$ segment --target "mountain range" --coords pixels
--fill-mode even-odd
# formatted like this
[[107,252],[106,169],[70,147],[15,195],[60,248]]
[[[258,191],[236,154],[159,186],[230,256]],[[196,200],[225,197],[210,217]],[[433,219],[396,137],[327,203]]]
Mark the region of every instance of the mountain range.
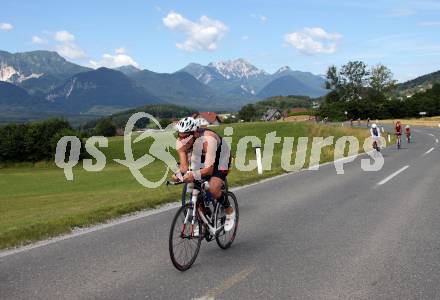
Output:
[[67,61],[55,52],[45,51],[36,51],[14,54],[0,50],[0,81],[4,81],[12,83],[22,87],[27,90],[30,94],[46,93],[61,84],[70,77],[76,74],[92,70]]
[[[260,99],[268,97],[281,95],[285,96],[290,95],[301,95],[313,97],[318,97],[327,93],[324,88],[325,80],[322,76],[312,74],[308,72],[294,71],[287,66],[281,68],[272,75],[263,70],[259,69],[243,59],[239,59],[221,62],[211,63],[206,66],[198,64],[192,63],[181,70],[190,74],[201,82],[217,91],[232,95],[236,95],[253,98]],[[287,77],[273,86],[269,84],[282,77]]]
[[106,115],[120,110],[157,103],[166,104],[175,104],[201,110],[236,110],[245,104],[276,95],[304,95],[314,97],[325,95],[324,79],[320,76],[305,72],[294,71],[284,66],[272,75],[242,59],[211,63],[205,66],[193,63],[174,73],[159,73],[148,70],[141,70],[133,66],[124,66],[114,69],[103,68],[92,69],[69,62],[55,52],[47,51],[36,51],[20,53],[12,53],[0,51],[0,92],[0,102],[3,112],[0,119],[9,111],[19,112],[20,119],[46,117],[48,113],[54,115]]
[[[273,96],[299,95],[313,97],[319,97],[326,94],[324,77],[307,72],[296,71],[287,66],[282,67],[272,74],[260,69],[243,59],[215,62],[204,65],[192,63],[174,73],[159,73],[148,70],[141,70],[133,66],[124,66],[114,69],[103,68],[92,69],[69,62],[55,52],[45,51],[36,51],[20,53],[11,53],[0,50],[0,121],[16,119],[22,121],[44,118],[49,115],[64,116],[86,116],[107,115],[119,111],[144,105],[159,104],[174,104],[199,110],[220,111],[232,111],[240,109],[243,105]],[[419,81],[415,80],[409,86],[419,86]],[[438,78],[435,72],[429,79]]]
[[418,92],[423,92],[431,88],[436,83],[440,83],[440,71],[435,71],[437,72],[430,73],[416,78],[403,83],[398,86],[398,93],[402,95],[409,96],[414,94]]

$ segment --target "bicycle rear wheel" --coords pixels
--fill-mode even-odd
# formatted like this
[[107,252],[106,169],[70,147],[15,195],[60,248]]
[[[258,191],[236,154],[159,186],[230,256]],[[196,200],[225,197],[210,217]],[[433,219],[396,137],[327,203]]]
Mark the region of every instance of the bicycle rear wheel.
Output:
[[[171,261],[176,268],[181,271],[185,271],[189,269],[195,261],[199,251],[202,239],[202,224],[199,220],[196,213],[196,219],[193,226],[192,221],[193,208],[189,203],[179,209],[173,219],[169,236],[169,250]],[[195,231],[197,226],[198,224],[198,235]]]
[[[228,191],[227,193],[228,199],[235,212],[235,219],[234,226],[231,230],[227,232],[223,229],[216,234],[216,241],[219,247],[223,249],[228,249],[232,244],[235,238],[238,229],[239,217],[239,210],[238,203],[236,197],[233,193]],[[226,217],[225,208],[219,203],[220,207],[217,209],[216,218],[217,222],[216,226],[218,228],[224,225]]]

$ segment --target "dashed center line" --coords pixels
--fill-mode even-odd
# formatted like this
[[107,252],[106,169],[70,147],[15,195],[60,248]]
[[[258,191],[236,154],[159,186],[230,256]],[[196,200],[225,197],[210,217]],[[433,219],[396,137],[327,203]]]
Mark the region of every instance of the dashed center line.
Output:
[[434,150],[434,147],[431,148],[427,151],[423,154],[426,155],[430,153]]
[[224,281],[220,286],[210,289],[204,296],[197,298],[193,298],[193,300],[213,300],[220,294],[229,289],[233,286],[237,284],[247,278],[255,269],[255,267],[249,267],[234,275]]
[[399,174],[404,171],[408,168],[409,168],[409,165],[408,165],[404,167],[395,172],[384,179],[377,184],[378,185],[382,185],[386,183]]

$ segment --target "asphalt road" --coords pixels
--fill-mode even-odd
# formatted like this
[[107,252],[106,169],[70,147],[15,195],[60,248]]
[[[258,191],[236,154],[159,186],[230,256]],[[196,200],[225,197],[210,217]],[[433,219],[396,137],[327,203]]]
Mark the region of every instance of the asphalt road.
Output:
[[29,250],[0,257],[0,299],[440,299],[440,146],[435,138],[440,138],[440,129],[419,129],[414,129],[414,144],[405,144],[399,152],[394,147],[383,150],[385,165],[379,172],[366,172],[361,169],[360,157],[345,166],[345,175],[337,175],[333,165],[322,166],[319,171],[305,171],[284,176],[236,191],[239,200],[241,221],[238,235],[232,247],[226,251],[219,249],[216,244],[203,242],[199,255],[192,269],[183,273],[175,270],[170,261],[168,251],[168,233],[174,209]]

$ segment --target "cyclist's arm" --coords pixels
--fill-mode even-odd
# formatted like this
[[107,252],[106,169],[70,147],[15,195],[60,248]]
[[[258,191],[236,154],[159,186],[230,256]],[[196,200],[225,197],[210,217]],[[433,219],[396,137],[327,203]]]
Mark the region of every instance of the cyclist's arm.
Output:
[[180,172],[184,174],[188,171],[189,167],[188,156],[185,150],[184,149],[181,149],[177,150],[177,151],[180,163]]
[[[188,173],[184,176],[184,182],[192,182],[195,178],[198,179],[208,176],[212,175],[214,169],[214,165],[216,157],[217,145],[217,141],[215,137],[207,133],[205,136],[201,137],[203,139],[198,138],[195,142],[193,148],[193,155],[200,155],[205,152],[204,168],[192,170],[192,172]],[[198,148],[202,146],[202,149]],[[181,169],[182,171],[182,164]]]

